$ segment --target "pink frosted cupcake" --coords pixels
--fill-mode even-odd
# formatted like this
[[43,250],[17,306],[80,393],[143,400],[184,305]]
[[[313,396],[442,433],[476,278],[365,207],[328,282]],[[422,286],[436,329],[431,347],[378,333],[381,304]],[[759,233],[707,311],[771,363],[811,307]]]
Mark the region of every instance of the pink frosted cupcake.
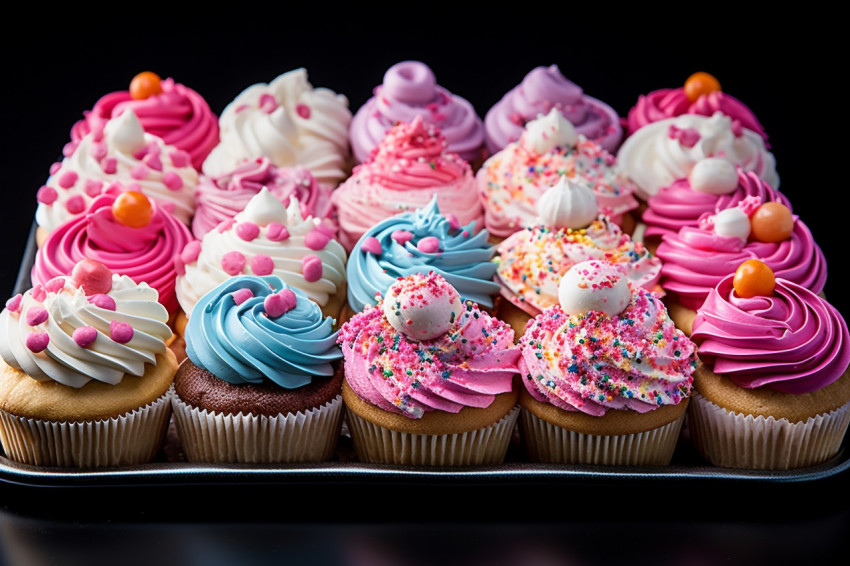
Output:
[[153,72],[146,71],[135,76],[130,83],[128,90],[118,91],[106,94],[97,101],[91,110],[84,112],[84,118],[75,123],[71,131],[72,146],[79,144],[86,135],[93,131],[102,130],[107,122],[129,108],[137,115],[144,131],[162,139],[165,144],[175,147],[189,154],[191,163],[196,170],[200,170],[203,161],[219,140],[218,117],[213,113],[205,99],[197,92],[171,78],[162,79]]
[[410,121],[393,126],[367,161],[355,167],[352,175],[333,192],[332,199],[337,209],[339,222],[339,239],[349,251],[366,231],[379,222],[400,213],[424,208],[436,196],[440,211],[445,215],[452,215],[461,226],[483,221],[483,209],[476,190],[476,182],[470,165],[462,158],[451,151],[447,140],[440,128],[429,124],[419,116]]

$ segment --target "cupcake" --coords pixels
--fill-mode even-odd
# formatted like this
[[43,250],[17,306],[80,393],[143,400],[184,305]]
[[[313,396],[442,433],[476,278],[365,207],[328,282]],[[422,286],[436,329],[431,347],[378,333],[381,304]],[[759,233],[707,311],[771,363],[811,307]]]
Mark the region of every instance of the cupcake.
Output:
[[266,157],[277,167],[300,165],[308,169],[319,182],[335,188],[347,175],[350,169],[350,153],[348,134],[351,117],[347,98],[327,88],[314,88],[308,80],[306,69],[299,68],[280,75],[269,83],[257,83],[243,90],[223,109],[219,120],[220,140],[202,164],[202,172],[211,177],[222,175],[243,163],[261,157]]
[[223,221],[232,219],[236,214],[243,210],[250,200],[264,187],[287,207],[293,197],[298,201],[302,217],[316,217],[336,231],[336,212],[331,200],[331,188],[318,182],[305,167],[275,167],[266,156],[254,160],[246,161],[229,171],[213,177],[201,175],[195,190],[196,207],[191,226],[196,239],[200,239]]
[[162,79],[155,73],[146,70],[132,78],[128,89],[109,93],[97,100],[92,109],[84,112],[83,118],[74,124],[71,131],[72,146],[81,142],[83,138],[91,132],[101,130],[108,121],[129,109],[137,115],[144,131],[162,139],[165,144],[175,147],[187,153],[194,168],[199,171],[203,161],[219,140],[218,118],[211,110],[208,103],[198,92],[170,78]]
[[419,61],[402,61],[392,66],[385,72],[382,83],[374,88],[373,94],[356,112],[351,120],[350,141],[354,159],[359,163],[366,162],[391,128],[399,123],[410,123],[418,116],[427,124],[437,127],[446,138],[449,150],[476,167],[484,158],[484,129],[482,121],[469,101],[439,85],[431,68]]
[[510,143],[518,140],[527,123],[541,115],[549,113],[553,108],[558,109],[580,134],[612,153],[616,152],[623,135],[619,114],[608,104],[585,94],[581,88],[563,75],[557,65],[535,67],[526,74],[520,83],[510,90],[486,112],[484,119],[486,145],[490,154],[495,154]]
[[186,225],[190,223],[195,207],[194,191],[198,181],[198,174],[191,164],[189,154],[144,131],[138,118],[133,110],[127,110],[85,136],[63,160],[52,167],[47,183],[37,191],[36,223],[38,227],[37,240],[40,245],[47,236],[67,221],[85,214],[94,200],[117,183],[141,191]]
[[618,166],[635,182],[638,197],[645,201],[673,182],[686,177],[697,162],[707,157],[720,157],[747,171],[752,171],[772,188],[779,190],[779,179],[773,154],[766,148],[764,140],[759,134],[742,126],[720,111],[709,116],[686,114],[654,122],[643,127],[623,141],[616,155]]
[[531,320],[519,342],[522,354],[519,364],[523,384],[520,388],[520,434],[530,461],[563,464],[625,465],[668,465],[674,454],[691,392],[697,359],[694,345],[673,323],[657,295],[629,283],[618,268],[609,262],[591,260],[574,265],[559,283],[559,302]]
[[518,337],[522,334],[528,320],[558,303],[558,290],[561,278],[572,266],[591,259],[609,261],[620,270],[625,279],[647,290],[661,291],[657,287],[661,274],[661,262],[647,251],[641,242],[633,240],[604,215],[599,214],[594,193],[587,185],[562,178],[541,196],[538,202],[538,222],[514,233],[498,245],[496,278],[503,300],[498,303],[496,316],[512,325]]
[[171,414],[171,387],[177,366],[175,355],[165,345],[171,336],[166,309],[159,303],[156,290],[144,283],[138,284],[126,276],[111,273],[104,265],[84,259],[67,276],[46,280],[9,300],[0,317],[0,439],[6,458],[30,465],[69,468],[95,468],[136,465],[155,460],[162,446]]
[[343,398],[348,426],[357,456],[361,462],[402,465],[459,467],[501,464],[504,460],[518,414],[515,380],[519,353],[510,327],[481,311],[470,300],[463,304],[456,290],[440,276],[432,272],[426,275],[418,273],[396,280],[376,306],[369,305],[343,325],[338,338],[344,357]]
[[638,207],[638,202],[634,195],[636,188],[632,182],[617,166],[614,156],[601,146],[581,135],[559,110],[553,108],[548,114],[540,116],[527,123],[519,139],[487,159],[475,177],[484,207],[486,227],[492,236],[501,239],[537,222],[537,201],[562,176],[589,184],[593,188],[600,211],[630,234],[634,224],[630,213]]
[[173,410],[177,434],[184,456],[190,462],[237,463],[263,464],[268,463],[317,462],[332,459],[341,430],[343,408],[340,390],[342,379],[342,354],[336,343],[337,332],[332,329],[332,319],[323,316],[319,307],[300,290],[289,286],[276,276],[241,275],[227,280],[202,297],[188,321],[185,331],[187,358],[179,366],[174,382]]
[[470,164],[449,149],[446,138],[440,129],[427,123],[420,117],[415,117],[411,122],[398,124],[391,128],[368,160],[354,168],[351,176],[334,191],[332,198],[338,212],[340,240],[349,251],[365,232],[374,225],[401,212],[422,208],[436,195],[442,212],[455,216],[460,224],[465,225],[474,222],[483,222],[483,209],[477,193],[475,179]]
[[711,117],[715,112],[720,112],[747,129],[756,133],[767,143],[768,137],[763,127],[751,109],[738,99],[723,91],[719,82],[713,75],[705,72],[696,72],[687,78],[683,86],[672,88],[661,88],[639,96],[637,102],[628,112],[626,123],[626,135],[630,136],[642,127],[652,123],[686,114],[694,114]]
[[675,234],[665,234],[655,253],[662,262],[661,286],[665,291],[665,300],[671,315],[681,329],[689,334],[695,313],[714,287],[725,277],[734,272],[741,263],[749,259],[759,259],[768,265],[777,276],[803,286],[817,294],[823,292],[827,275],[826,259],[807,226],[784,205],[778,202],[761,203],[755,196],[746,198],[737,205],[703,217],[697,227],[685,226]]
[[349,314],[362,311],[367,305],[375,306],[390,285],[398,279],[417,273],[425,274],[433,272],[446,280],[459,294],[462,301],[472,301],[482,308],[492,309],[500,287],[493,281],[496,265],[492,260],[496,249],[488,241],[489,236],[486,230],[476,230],[474,222],[462,227],[454,216],[441,214],[436,194],[425,207],[418,210],[397,214],[376,224],[363,235],[351,251],[346,268]]
[[692,338],[699,348],[701,362],[695,374],[695,390],[689,412],[689,432],[699,453],[712,464],[722,467],[778,470],[795,469],[824,463],[838,453],[850,420],[850,338],[845,320],[833,306],[809,289],[775,275],[766,263],[748,259],[716,285],[698,311],[693,324]]
[[214,288],[230,278],[246,274],[278,277],[289,287],[301,291],[308,299],[317,303],[327,317],[337,318],[346,297],[345,265],[347,252],[333,237],[333,233],[316,218],[302,217],[300,203],[293,195],[287,207],[265,187],[254,196],[240,213],[205,234],[202,240],[192,240],[180,251],[176,261],[176,295],[182,311],[187,317],[191,317],[199,300]]

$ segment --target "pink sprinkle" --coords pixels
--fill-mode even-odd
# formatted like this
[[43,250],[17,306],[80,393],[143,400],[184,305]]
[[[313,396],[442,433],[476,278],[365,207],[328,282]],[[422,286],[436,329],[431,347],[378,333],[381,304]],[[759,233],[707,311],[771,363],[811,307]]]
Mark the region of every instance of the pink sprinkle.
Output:
[[270,256],[261,254],[254,256],[251,260],[250,265],[251,271],[255,274],[260,276],[269,275],[274,271],[274,262]]
[[220,233],[227,231],[236,221],[232,218],[227,219],[223,220],[217,225],[216,230]]
[[77,143],[72,141],[67,143],[63,146],[62,153],[64,157],[68,157],[72,156],[78,145],[78,141]]
[[296,104],[296,112],[301,118],[305,119],[309,119],[311,115],[310,107],[305,104]]
[[163,171],[163,166],[162,161],[157,153],[149,153],[143,158],[143,162],[151,169],[158,171]]
[[363,243],[361,244],[361,248],[364,252],[371,253],[375,255],[380,255],[383,251],[382,247],[379,240],[375,237],[371,236],[364,239]]
[[329,236],[325,233],[319,230],[313,230],[305,236],[305,245],[310,249],[316,251],[324,249],[330,240]]
[[107,147],[104,143],[100,142],[96,142],[91,144],[91,154],[92,158],[98,161],[106,157],[108,153]]
[[235,231],[238,237],[245,241],[253,241],[260,234],[260,229],[258,225],[249,221],[241,222],[236,225]]
[[260,96],[258,103],[260,110],[267,114],[272,113],[278,106],[277,102],[273,95],[265,93]]
[[408,231],[404,230],[396,230],[391,234],[391,238],[396,241],[399,245],[403,245],[409,241],[414,237],[414,234]]
[[235,108],[235,113],[237,113],[237,114],[249,108],[249,105],[245,104],[242,104]]
[[335,237],[335,231],[333,227],[328,225],[323,222],[317,225],[315,229],[325,234],[330,238]]
[[449,225],[452,230],[456,230],[460,228],[460,223],[457,217],[453,213],[449,213],[445,215],[449,223]]
[[110,296],[106,294],[100,293],[89,296],[88,300],[92,304],[100,308],[111,311],[116,311],[116,303],[114,299]]
[[731,122],[731,131],[735,137],[741,137],[743,134],[743,127],[740,121],[736,119]]
[[42,285],[36,284],[31,291],[31,296],[37,301],[42,303],[45,299],[47,294]]
[[28,349],[34,353],[38,353],[46,349],[49,343],[49,335],[45,332],[32,332],[25,338],[25,344]]
[[130,188],[133,187],[139,187],[139,185],[134,183],[129,186],[125,189],[122,184],[118,181],[114,181],[108,186],[104,192],[105,194],[109,194],[117,196],[125,190],[132,190],[141,191],[141,188]]
[[102,181],[94,179],[87,179],[85,182],[83,191],[84,191],[86,195],[93,198],[97,196],[101,193],[103,185]]
[[282,241],[288,239],[290,235],[286,226],[280,224],[275,222],[270,222],[267,227],[267,237],[272,241]]
[[45,322],[48,318],[48,314],[47,310],[42,307],[38,306],[33,306],[28,309],[25,316],[26,323],[30,326],[36,326]]
[[134,334],[133,328],[126,322],[114,320],[110,322],[110,338],[117,343],[124,344],[130,341]]
[[113,157],[109,157],[102,160],[100,164],[102,169],[104,173],[109,174],[114,174],[117,170],[117,159]]
[[134,167],[133,167],[130,173],[131,178],[138,180],[145,179],[149,173],[149,168],[145,164],[141,163]]
[[246,264],[246,259],[244,255],[237,251],[232,251],[222,255],[221,264],[223,270],[230,275],[233,276],[237,275],[243,272]]
[[519,113],[511,113],[508,118],[510,122],[518,126],[522,126],[524,125],[524,121],[522,117]]
[[439,251],[440,247],[440,243],[437,237],[431,236],[427,236],[429,237],[422,238],[417,245],[417,248],[421,251],[425,253],[435,253]]
[[60,187],[64,189],[68,189],[72,187],[76,184],[78,177],[77,173],[73,171],[67,171],[58,177],[57,183]]
[[175,150],[170,153],[169,156],[174,166],[179,168],[183,167],[187,167],[191,161],[191,157],[188,152],[181,150]]
[[57,293],[64,289],[66,281],[64,277],[59,276],[51,279],[43,285],[46,292],[53,293]]
[[468,237],[469,235],[469,231],[467,230],[463,230],[462,235],[464,237]]
[[294,292],[290,289],[283,289],[279,292],[267,296],[264,301],[264,309],[268,316],[272,318],[276,318],[281,316],[295,307],[297,303],[297,298]]
[[57,191],[50,186],[44,185],[38,191],[36,195],[38,202],[46,205],[50,205],[54,203],[58,197]]
[[61,168],[62,163],[60,162],[55,162],[50,166],[49,171],[49,175],[55,175]]
[[184,246],[183,250],[180,253],[180,257],[184,264],[188,264],[192,263],[196,261],[201,251],[201,243],[197,240],[193,240]]
[[180,190],[183,186],[183,181],[181,177],[176,173],[172,171],[166,172],[163,177],[163,182],[168,189],[174,191]]
[[176,276],[181,277],[186,274],[185,263],[179,255],[176,255],[173,260],[173,264]]
[[90,326],[83,326],[74,330],[72,337],[76,344],[81,348],[85,348],[93,343],[97,336],[97,330]]
[[81,195],[77,194],[72,196],[66,201],[65,205],[68,212],[72,214],[80,214],[86,209],[84,197]]
[[243,288],[233,292],[233,299],[236,305],[240,305],[246,301],[254,296],[253,292],[247,288]]
[[315,255],[308,255],[302,258],[302,273],[306,281],[310,282],[314,282],[318,280],[322,277],[323,269],[322,263],[319,257]]
[[277,295],[281,297],[286,313],[296,307],[297,303],[297,297],[293,290],[286,288],[280,291]]
[[13,312],[17,312],[19,311],[22,298],[22,294],[19,293],[9,299],[6,303],[6,307],[9,311]]
[[688,128],[680,131],[679,136],[679,141],[681,145],[685,147],[690,148],[694,147],[699,140],[700,140],[701,136],[698,130],[692,128]]
[[165,211],[173,214],[176,208],[176,203],[172,201],[160,201],[159,204],[160,208],[161,208]]

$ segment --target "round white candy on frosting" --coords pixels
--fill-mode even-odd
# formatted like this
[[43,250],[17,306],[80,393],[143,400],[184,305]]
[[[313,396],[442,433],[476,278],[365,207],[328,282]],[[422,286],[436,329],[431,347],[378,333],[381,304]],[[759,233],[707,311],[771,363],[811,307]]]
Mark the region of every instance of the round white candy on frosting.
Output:
[[736,237],[744,241],[748,239],[751,229],[751,223],[749,218],[745,212],[739,207],[733,207],[718,212],[714,217],[714,230],[716,234],[724,236]]
[[715,157],[708,157],[700,160],[695,163],[688,177],[691,186],[694,190],[705,193],[717,195],[729,194],[736,189],[738,181],[738,174],[735,165],[726,159]]
[[537,205],[539,218],[543,225],[563,228],[578,229],[586,227],[598,217],[598,208],[596,198],[592,188],[585,184],[568,178],[562,175],[557,183],[547,190],[540,198]]
[[617,315],[625,309],[631,300],[631,290],[626,279],[617,267],[610,262],[595,260],[589,260],[576,264],[567,271],[560,280],[558,295],[562,310],[569,315],[583,315],[590,311],[599,311],[609,316]]
[[415,340],[429,340],[447,333],[462,312],[463,308],[458,291],[442,278],[431,273],[428,277],[416,278],[407,278],[394,282],[389,288],[383,301],[383,310],[388,322],[399,332]]
[[527,123],[523,135],[523,139],[525,146],[539,154],[544,154],[558,147],[574,147],[578,142],[578,133],[572,123],[567,120],[559,110],[553,108],[548,114],[539,116]]

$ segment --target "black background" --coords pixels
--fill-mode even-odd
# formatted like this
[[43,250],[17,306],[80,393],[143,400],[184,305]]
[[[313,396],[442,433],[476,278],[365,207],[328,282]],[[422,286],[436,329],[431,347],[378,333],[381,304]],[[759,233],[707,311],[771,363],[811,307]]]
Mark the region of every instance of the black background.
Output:
[[[352,112],[365,102],[389,65],[408,58],[428,62],[441,85],[471,101],[481,115],[534,66],[557,63],[564,75],[624,115],[642,92],[679,85],[697,69],[713,73],[726,90],[750,106],[768,132],[783,190],[828,257],[827,296],[845,315],[849,312],[845,276],[848,192],[846,53],[835,14],[744,13],[739,7],[695,6],[665,12],[661,6],[644,7],[627,16],[615,4],[601,3],[582,9],[528,3],[471,7],[432,4],[407,7],[314,5],[271,9],[257,2],[205,8],[210,14],[177,17],[170,6],[135,5],[125,12],[87,6],[72,14],[51,9],[5,18],[1,41],[3,66],[0,192],[2,196],[0,295],[12,292],[36,206],[35,195],[68,139],[71,126],[104,93],[126,88],[134,74],[148,69],[198,90],[217,114],[244,88],[300,66],[307,68],[311,83],[347,95]],[[0,563],[76,563],[84,555],[90,565],[107,556],[180,557],[180,563],[233,563],[231,559],[357,564],[454,562],[512,564],[650,563],[786,563],[791,557],[824,558],[845,549],[850,517],[847,477],[759,491],[735,484],[654,486],[651,494],[639,486],[564,485],[545,493],[517,493],[507,488],[487,493],[432,488],[423,494],[400,485],[347,496],[345,491],[316,500],[308,485],[303,502],[290,491],[246,501],[218,489],[191,493],[191,498],[221,498],[221,515],[174,520],[169,509],[190,510],[194,502],[170,488],[156,504],[134,500],[132,488],[108,495],[117,505],[83,521],[50,521],[52,496],[32,508],[35,519],[12,510],[0,514]],[[299,509],[319,504],[326,507],[308,523],[301,524]],[[137,506],[143,510],[129,525],[120,521]],[[0,503],[9,495],[0,485]],[[364,516],[378,521],[364,526]]]

